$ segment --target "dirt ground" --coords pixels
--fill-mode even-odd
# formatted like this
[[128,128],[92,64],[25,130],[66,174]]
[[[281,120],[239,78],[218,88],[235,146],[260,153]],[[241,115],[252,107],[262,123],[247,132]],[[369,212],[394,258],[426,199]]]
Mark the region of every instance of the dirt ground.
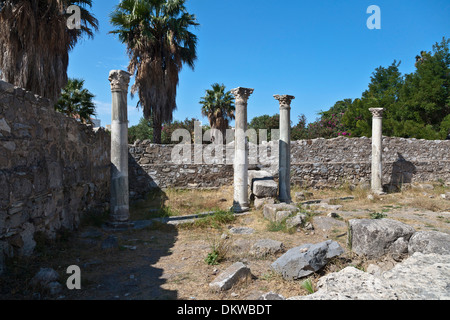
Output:
[[[262,258],[252,256],[249,252],[252,244],[258,239],[271,239],[281,241],[286,250],[307,243],[317,243],[330,239],[340,243],[347,252],[331,262],[318,273],[310,277],[314,285],[323,274],[338,271],[349,265],[365,270],[370,263],[387,263],[388,257],[381,261],[367,261],[348,251],[346,221],[356,218],[373,218],[375,214],[407,223],[417,230],[434,230],[450,233],[450,199],[445,199],[440,195],[449,192],[450,188],[438,183],[418,185],[403,191],[367,199],[369,191],[347,187],[330,190],[306,190],[312,193],[307,200],[352,197],[346,200],[327,200],[329,204],[343,206],[337,210],[338,218],[327,217],[331,210],[305,205],[301,207],[309,216],[314,229],[287,230],[271,224],[263,218],[262,210],[254,210],[229,222],[199,226],[186,225],[180,226],[157,224],[143,229],[114,232],[106,230],[100,226],[102,221],[88,220],[78,231],[61,233],[56,240],[37,239],[36,255],[32,258],[7,260],[7,270],[0,280],[0,299],[109,300],[238,300],[254,299],[263,293],[271,291],[287,297],[309,294],[302,286],[303,281],[286,281],[270,270],[270,264],[283,253]],[[225,210],[231,207],[233,195],[232,187],[225,187],[217,190],[200,191],[196,190],[169,190],[151,195],[145,200],[134,205],[131,211],[132,220],[149,219],[156,216],[188,214],[214,210]],[[208,285],[222,271],[238,260],[247,263],[254,278],[223,293],[212,292]],[[30,280],[41,267],[53,268],[60,274],[61,292],[53,296],[47,292],[31,287]],[[228,238],[222,241],[228,249],[222,262],[216,265],[208,265],[205,260],[213,245],[219,243],[223,234],[227,234]],[[69,265],[78,265],[81,270],[81,290],[70,290],[66,289],[66,281],[69,276],[66,272]],[[107,250],[101,248],[102,241],[114,234],[118,241],[118,247]],[[229,229],[236,226],[253,228],[253,234],[230,234]],[[300,188],[293,188],[293,199]]]

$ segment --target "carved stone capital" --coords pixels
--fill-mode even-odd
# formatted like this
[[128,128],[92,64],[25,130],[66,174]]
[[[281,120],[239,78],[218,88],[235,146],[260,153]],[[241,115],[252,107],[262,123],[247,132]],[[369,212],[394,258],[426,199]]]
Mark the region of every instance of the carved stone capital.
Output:
[[286,108],[290,108],[291,102],[291,101],[295,99],[295,97],[290,95],[274,95],[274,98],[279,101],[280,105],[280,109]]
[[128,87],[130,80],[131,74],[125,71],[119,70],[114,70],[110,71],[108,80],[111,82],[111,91],[117,91],[128,92]]
[[241,102],[243,103],[247,103],[249,97],[254,91],[254,89],[238,87],[239,88],[232,89],[230,92],[235,96],[236,102],[237,103]]
[[372,114],[374,118],[382,118],[383,116],[384,108],[370,108],[369,110]]

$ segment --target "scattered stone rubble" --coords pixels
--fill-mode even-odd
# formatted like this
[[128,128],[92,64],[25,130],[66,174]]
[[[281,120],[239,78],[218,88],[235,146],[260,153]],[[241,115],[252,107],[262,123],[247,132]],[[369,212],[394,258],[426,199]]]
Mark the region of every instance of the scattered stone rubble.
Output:
[[402,262],[397,264],[394,268],[378,275],[374,275],[357,269],[353,267],[348,267],[338,272],[330,274],[319,279],[318,284],[318,291],[310,295],[291,297],[290,300],[446,300],[450,299],[450,291],[449,287],[450,277],[450,255],[430,254],[425,254],[417,252],[410,257]]
[[[450,234],[434,231],[417,231],[412,227],[399,221],[388,219],[353,219],[348,222],[348,243],[351,250],[359,256],[366,259],[378,259],[379,264],[370,264],[365,272],[353,267],[347,267],[338,272],[331,273],[319,279],[316,292],[310,295],[289,297],[289,300],[417,300],[450,299]],[[289,249],[271,264],[272,271],[279,274],[287,281],[300,280],[322,269],[330,260],[343,254],[344,250],[336,241],[328,240],[317,244],[305,244]],[[214,290],[223,291],[231,289],[237,282],[252,279],[250,267],[239,261],[220,274],[209,286]],[[298,207],[282,203],[264,205],[264,218],[274,222],[279,222],[301,216]],[[251,254],[261,257],[280,254],[286,250],[283,243],[269,239],[264,239],[254,243],[251,247]],[[262,300],[285,300],[286,298],[273,291],[258,296]],[[346,224],[338,220],[336,215],[321,217],[339,222],[339,228]],[[314,222],[325,223],[321,219]],[[383,263],[383,258],[390,262]],[[388,260],[389,256],[395,260]]]

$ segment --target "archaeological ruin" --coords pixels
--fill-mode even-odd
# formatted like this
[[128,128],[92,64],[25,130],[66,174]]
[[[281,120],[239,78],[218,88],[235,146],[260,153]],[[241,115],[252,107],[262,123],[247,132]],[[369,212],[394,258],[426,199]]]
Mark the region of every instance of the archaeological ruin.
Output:
[[[52,239],[60,229],[77,230],[82,216],[88,212],[110,212],[109,228],[132,227],[129,210],[131,201],[142,199],[154,189],[176,188],[181,189],[213,189],[233,184],[234,190],[232,212],[239,213],[251,211],[253,207],[263,208],[266,219],[275,221],[289,219],[288,223],[299,225],[305,218],[291,202],[291,185],[303,188],[336,188],[345,184],[354,188],[358,186],[370,189],[375,196],[390,193],[417,182],[450,181],[450,141],[432,141],[384,137],[382,133],[382,109],[370,109],[373,115],[373,137],[322,139],[291,141],[290,128],[290,113],[293,96],[275,95],[280,110],[280,135],[277,141],[260,141],[257,146],[248,141],[247,126],[247,110],[253,89],[239,87],[231,91],[236,100],[236,125],[234,142],[220,146],[214,161],[198,161],[208,147],[197,144],[184,144],[178,151],[187,152],[187,161],[178,164],[172,160],[176,145],[156,145],[147,140],[127,144],[127,96],[130,73],[118,70],[110,72],[112,103],[112,121],[111,132],[84,125],[55,111],[50,101],[0,80],[0,274],[4,269],[4,260],[12,257],[33,255],[36,244],[35,235],[41,232]],[[386,247],[408,252],[408,241],[413,238],[415,230],[392,239]],[[287,278],[303,277],[304,270],[283,270],[285,262],[288,266],[292,257],[282,257],[282,261],[274,263],[274,270],[279,270]],[[321,244],[302,246],[300,250],[334,250],[333,257],[343,252],[340,246],[329,240]],[[249,149],[256,150],[253,161],[249,162]],[[360,246],[355,231],[354,248]],[[300,258],[297,251],[295,259],[305,259],[303,253]],[[353,222],[352,229],[357,231],[357,222]],[[235,270],[248,269],[240,265]]]

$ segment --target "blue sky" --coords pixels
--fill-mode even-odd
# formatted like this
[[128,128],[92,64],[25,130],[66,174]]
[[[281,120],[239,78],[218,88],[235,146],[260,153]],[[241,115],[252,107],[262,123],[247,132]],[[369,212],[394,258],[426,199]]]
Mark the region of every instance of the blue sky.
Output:
[[[214,82],[223,83],[228,90],[241,86],[255,89],[248,103],[248,119],[265,114],[273,115],[279,111],[278,102],[273,98],[273,94],[287,94],[297,96],[292,103],[292,119],[295,124],[300,114],[305,114],[309,122],[315,121],[318,111],[329,109],[337,101],[347,98],[358,98],[367,87],[372,73],[379,66],[389,66],[394,60],[401,61],[400,71],[404,74],[414,72],[415,56],[423,50],[431,51],[434,43],[450,37],[450,0],[371,0],[317,0],[313,1],[291,0],[187,0],[188,11],[196,15],[200,26],[192,31],[198,35],[198,58],[194,71],[187,67],[181,71],[177,97],[177,109],[174,114],[174,119],[196,118],[207,124],[207,119],[202,117],[199,100]],[[111,122],[111,96],[108,78],[109,71],[115,69],[127,70],[128,60],[125,46],[113,35],[107,33],[113,29],[109,23],[109,15],[119,0],[94,0],[92,11],[101,26],[93,39],[83,39],[70,54],[68,76],[85,79],[85,87],[95,95],[98,116],[103,126]],[[381,10],[381,30],[369,30],[365,23],[371,15],[365,12],[370,5],[378,5]],[[136,109],[137,97],[133,99],[128,96],[128,114],[130,126],[137,124],[142,116],[142,109]]]

